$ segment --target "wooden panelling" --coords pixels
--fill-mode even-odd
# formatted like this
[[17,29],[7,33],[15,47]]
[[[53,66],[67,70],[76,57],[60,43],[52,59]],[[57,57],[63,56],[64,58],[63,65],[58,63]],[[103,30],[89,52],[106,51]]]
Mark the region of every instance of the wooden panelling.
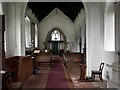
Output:
[[85,58],[85,54],[81,53],[72,53],[66,52],[68,53],[64,53],[63,56],[64,63],[65,67],[71,66],[71,64],[81,64],[79,63],[84,64],[86,63]]
[[46,53],[41,53],[37,54],[36,59],[37,64],[38,64],[41,63],[39,64],[44,63],[49,63],[50,67],[51,66],[52,58],[52,53],[48,52]]

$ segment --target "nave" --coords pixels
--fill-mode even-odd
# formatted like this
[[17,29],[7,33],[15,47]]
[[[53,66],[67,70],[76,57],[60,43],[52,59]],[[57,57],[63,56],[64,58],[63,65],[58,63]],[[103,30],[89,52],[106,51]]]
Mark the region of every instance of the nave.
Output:
[[[68,82],[72,82],[72,83],[76,88],[84,84],[89,87],[88,83],[89,83],[94,83],[96,87],[105,87],[103,86],[98,86],[103,84],[105,81],[101,82],[98,76],[98,81],[102,83],[96,83],[96,77],[94,82],[87,82],[87,83],[83,82],[77,80],[81,77],[81,71],[85,75],[83,75],[82,79],[85,79],[85,77],[90,78],[92,70],[98,70],[100,63],[104,62],[104,67],[102,75],[103,75],[103,79],[107,81],[107,88],[116,88],[120,87],[120,83],[118,80],[120,64],[119,39],[119,22],[120,12],[119,14],[120,6],[120,2],[92,2],[88,3],[88,2],[82,3],[84,2],[67,3],[61,2],[63,3],[40,3],[42,2],[37,3],[27,2],[28,3],[22,2],[24,3],[15,2],[11,3],[7,2],[0,2],[1,27],[2,27],[0,34],[0,49],[0,65],[2,62],[2,66],[0,70],[4,72],[1,80],[4,88],[4,83],[6,83],[8,87],[19,86],[23,87],[27,80],[32,76],[36,78],[36,76],[41,77],[37,79],[44,79],[42,80],[36,80],[35,82],[39,83],[40,89],[42,86],[46,87],[46,84],[42,85],[45,79],[46,79],[46,83],[49,81],[47,78],[43,78],[39,75],[44,75],[41,71],[47,68],[41,66],[40,64],[44,62],[45,64],[49,65],[47,70],[51,69],[46,76],[49,77],[51,72],[53,63],[50,61],[52,60],[49,54],[43,59],[38,60],[39,64],[33,61],[34,56],[25,56],[32,54],[36,48],[43,52],[46,50],[49,51],[53,51],[53,54],[57,54],[61,55],[67,51],[77,53],[75,52],[85,53],[86,58],[84,70],[80,71],[81,67],[78,63],[77,68],[72,64],[80,61],[70,56],[75,54],[65,55],[66,59],[65,60],[63,56],[64,67],[64,71],[68,70],[67,71],[67,76],[69,77]],[[36,66],[38,70],[40,65],[40,74],[36,74]],[[37,88],[36,83],[32,83],[34,84],[30,85]],[[75,61],[69,63],[70,58]],[[52,4],[55,7],[50,8]],[[82,9],[81,6],[85,6]],[[41,9],[42,10],[38,10],[38,8]],[[77,55],[80,57],[81,57],[81,55]],[[46,59],[45,63],[44,59]],[[76,79],[78,84],[76,83]],[[32,82],[34,81],[29,80]]]
[[[39,65],[39,68],[35,75],[32,74],[29,78],[29,79],[25,81],[25,83],[19,88],[68,88],[66,89],[73,88],[106,88],[107,86],[107,81],[103,80],[105,81],[101,82],[98,77],[95,81],[96,82],[81,82],[79,81],[80,73],[80,68],[78,64],[73,64],[68,65],[71,67],[65,68],[64,66],[63,57],[57,56],[53,55],[55,56],[52,56],[52,64],[50,69],[49,65],[43,66]],[[17,83],[16,86],[12,86],[15,87],[17,87]],[[73,65],[74,65],[74,69],[73,66]]]

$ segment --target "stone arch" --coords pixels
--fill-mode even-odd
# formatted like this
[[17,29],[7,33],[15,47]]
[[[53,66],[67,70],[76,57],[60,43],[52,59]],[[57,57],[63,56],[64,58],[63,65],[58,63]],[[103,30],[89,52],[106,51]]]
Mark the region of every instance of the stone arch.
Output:
[[[20,12],[21,10],[20,16],[21,20],[20,18],[21,22],[21,40],[22,38],[21,47],[22,47],[21,50],[21,55],[23,55],[24,57],[25,53],[25,34],[24,36],[25,30],[25,19],[24,21],[26,13],[27,5],[30,0],[24,0],[26,1],[22,3],[21,9]],[[27,15],[31,21],[33,21],[30,19],[32,18]]]
[[65,34],[59,27],[55,27],[51,29],[46,35],[45,42],[43,42],[44,44],[44,48],[47,48],[47,46],[50,36],[51,38],[51,34],[54,30],[58,30],[63,37],[64,49],[65,51],[67,49],[67,45],[68,45],[67,39]]
[[48,42],[52,32],[55,30],[58,30],[63,37],[63,41],[66,42],[67,42],[67,41],[66,37],[64,33],[60,28],[56,27],[52,28],[47,34],[46,37],[45,42]]
[[25,53],[25,37],[24,32],[25,34],[25,30],[24,26],[25,28],[25,23],[24,19],[26,10],[27,4],[29,0],[25,0],[25,1],[21,7],[21,8],[20,12],[21,10],[20,16],[21,20],[20,18],[21,22],[21,40],[22,38],[21,47],[21,55],[23,55],[24,57]]
[[88,39],[87,35],[88,37],[88,33],[87,33],[89,29],[88,27],[89,25],[88,26],[89,23],[88,22],[90,17],[89,16],[90,11],[89,10],[88,3],[86,2],[83,1],[85,0],[82,0],[84,6],[85,14],[85,20],[86,26],[85,24],[86,31],[85,35],[86,33],[86,37],[85,40],[86,38],[86,43],[85,48],[86,46],[86,52],[85,50],[86,54],[86,67],[87,65],[86,71],[86,75],[89,75],[89,68],[92,68],[88,65],[90,64],[88,58]]

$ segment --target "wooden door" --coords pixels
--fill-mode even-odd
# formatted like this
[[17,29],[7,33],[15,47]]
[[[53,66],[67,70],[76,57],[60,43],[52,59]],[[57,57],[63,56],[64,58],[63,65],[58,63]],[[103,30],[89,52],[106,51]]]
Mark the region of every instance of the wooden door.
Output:
[[52,45],[52,54],[54,55],[58,55],[58,42],[53,42]]

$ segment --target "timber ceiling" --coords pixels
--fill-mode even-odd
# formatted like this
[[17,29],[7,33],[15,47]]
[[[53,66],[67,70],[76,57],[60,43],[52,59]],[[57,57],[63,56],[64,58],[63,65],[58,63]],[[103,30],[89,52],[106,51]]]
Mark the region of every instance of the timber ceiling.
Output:
[[39,22],[44,18],[53,10],[56,8],[60,9],[61,11],[73,21],[74,21],[74,20],[82,8],[84,8],[83,3],[81,2],[28,2],[27,7],[28,5],[28,8],[32,9],[32,11],[35,15],[39,21]]

